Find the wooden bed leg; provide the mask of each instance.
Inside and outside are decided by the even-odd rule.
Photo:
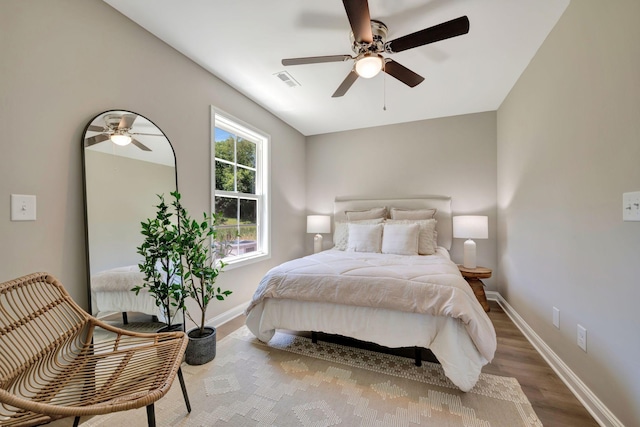
[[[415,349],[415,365],[419,367],[422,366],[421,348],[416,346]]]
[[[128,317],[126,312],[122,312],[122,316],[123,324],[128,324]]]
[[[317,332],[313,331],[311,332],[312,342],[312,343],[317,344],[318,339]]]

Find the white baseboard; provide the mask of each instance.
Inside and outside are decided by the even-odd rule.
[[[235,307],[207,321],[205,325],[211,326],[217,328],[226,323],[243,314],[250,303],[250,301],[248,301]]]
[[[625,427],[622,423],[584,383],[541,338],[509,304],[502,296],[499,292],[491,291],[487,291],[486,294],[488,299],[497,301],[504,311],[534,347],[587,410],[602,427]]]

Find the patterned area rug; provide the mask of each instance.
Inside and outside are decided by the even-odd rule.
[[[440,365],[424,362],[422,367],[416,367],[412,359],[324,342],[313,344],[310,339],[278,332],[268,345],[260,342],[244,327],[217,343],[217,359],[203,366],[182,365],[193,411],[188,416],[177,378],[169,393],[155,404],[158,426],[418,426],[488,426],[542,426],[516,379],[484,374],[471,392],[463,393],[445,377]],[[83,419],[81,426],[146,426],[146,410],[141,409]],[[58,420],[50,426],[67,425],[70,420]]]

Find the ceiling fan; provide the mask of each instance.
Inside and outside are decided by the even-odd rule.
[[[469,21],[466,15],[401,37],[390,41],[386,41],[388,29],[385,24],[380,21],[370,19],[368,0],[343,0],[344,7],[352,30],[350,37],[352,44],[352,49],[357,56],[345,55],[337,55],[295,58],[281,60],[284,66],[355,60],[354,67],[331,97],[342,97],[359,77],[370,78],[383,71],[402,82],[410,87],[415,87],[423,81],[423,77],[391,59],[383,57],[382,53],[391,54],[465,34],[469,32]]]
[[[105,126],[89,125],[87,129],[89,131],[101,132],[101,134],[86,138],[85,141],[85,147],[89,147],[104,141],[109,140],[118,145],[124,146],[130,143],[144,151],[150,151],[152,150],[132,137],[135,135],[158,136],[165,136],[160,134],[138,133],[131,132],[132,127],[134,122],[138,116],[133,114],[107,114],[103,117]]]

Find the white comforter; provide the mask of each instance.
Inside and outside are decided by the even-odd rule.
[[[440,249],[435,256],[401,256],[382,254],[347,252],[332,250],[287,262],[269,271],[262,280],[248,309],[247,325],[260,340],[268,341],[276,328],[285,328],[339,333],[389,346],[414,346],[429,347],[440,361],[448,377],[463,390],[469,390],[476,382],[482,366],[492,359],[496,348],[496,339],[493,325],[444,249]],[[367,325],[367,332],[354,334],[354,330],[361,330],[353,321]],[[393,334],[396,327],[395,334],[402,337],[399,341],[382,335]]]
[[[91,286],[92,290],[99,292],[131,291],[133,287],[143,285],[145,278],[145,274],[140,271],[138,265],[132,265],[128,266],[115,268],[97,273],[91,277]]]
[[[139,269],[138,264],[110,269],[91,275],[91,305],[92,314],[98,316],[106,315],[115,312],[137,312],[156,316],[162,321],[166,321],[163,310],[157,306],[155,298],[144,288],[137,294],[130,289],[144,284],[145,275]]]

